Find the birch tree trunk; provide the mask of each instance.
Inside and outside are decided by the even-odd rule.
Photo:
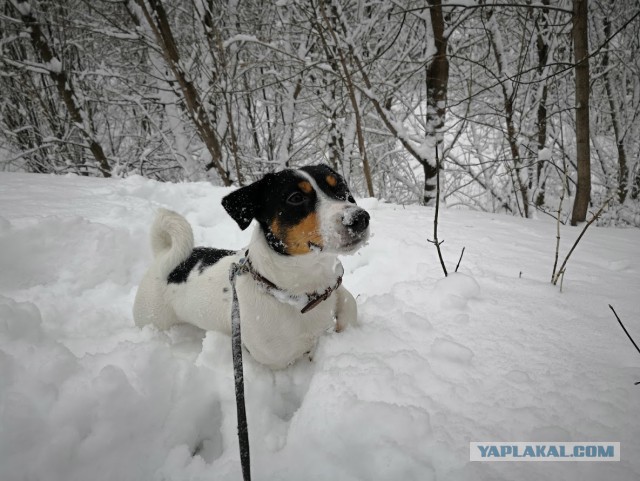
[[[441,133],[445,123],[447,92],[449,73],[449,64],[447,56],[447,39],[445,35],[445,25],[441,0],[429,0],[430,9],[429,10],[436,53],[427,67],[426,74],[427,107],[426,132],[427,138],[431,137],[432,141],[427,144],[435,146],[442,143]],[[422,163],[425,177],[423,200],[424,205],[428,205],[434,198],[434,192],[436,188],[435,181],[438,163],[434,156],[433,163],[428,161]],[[441,148],[441,153],[445,150]]]
[[[544,78],[549,57],[548,30],[548,9],[542,9],[541,13],[536,23],[537,36],[536,43],[538,62],[537,73],[541,83],[536,88],[540,90],[538,104],[536,122],[537,140],[537,151],[538,157],[536,164],[534,177],[537,193],[534,202],[537,207],[542,207],[545,203],[545,193],[546,181],[544,174],[546,159],[541,159],[541,151],[546,148],[547,126],[547,105],[548,89],[547,82]],[[543,0],[543,5],[548,6],[550,0]]]

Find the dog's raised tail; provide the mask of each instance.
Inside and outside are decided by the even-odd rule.
[[[161,274],[165,278],[182,262],[190,256],[194,247],[194,241],[193,232],[189,224],[186,219],[177,213],[166,209],[159,209],[158,213],[151,229],[151,240],[152,250]]]

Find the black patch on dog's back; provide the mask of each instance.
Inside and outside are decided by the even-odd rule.
[[[221,259],[230,255],[234,255],[236,251],[203,247],[195,247],[188,258],[177,266],[169,275],[167,281],[169,283],[182,283],[186,282],[188,277],[193,269],[199,264],[198,270],[201,273],[208,267],[215,264]]]

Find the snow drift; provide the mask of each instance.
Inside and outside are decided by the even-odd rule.
[[[616,480],[640,478],[640,385],[640,360],[606,306],[612,303],[631,331],[640,339],[640,231],[591,228],[569,263],[563,294],[549,284],[555,238],[555,223],[452,210],[442,213],[440,233],[447,262],[453,266],[463,245],[467,250],[459,273],[443,278],[433,246],[425,242],[431,230],[433,209],[392,205],[365,198],[359,201],[370,213],[373,238],[358,254],[344,258],[346,287],[358,297],[360,326],[322,338],[313,362],[302,360],[284,371],[272,372],[245,355],[246,393],[254,479],[419,480],[537,479]],[[241,249],[251,232],[241,232],[219,205],[228,190],[203,183],[163,184],[137,177],[115,180],[0,173],[0,480],[240,480],[229,337],[181,325],[166,332],[134,328],[131,311],[136,286],[152,256],[147,231],[159,206],[182,212],[194,227],[196,244]],[[614,463],[469,463],[469,441],[590,441],[621,441],[622,461]],[[565,253],[578,231],[564,228],[563,248]]]

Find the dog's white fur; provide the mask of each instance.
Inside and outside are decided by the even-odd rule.
[[[189,257],[194,247],[193,231],[187,220],[175,212],[161,209],[151,229],[151,241],[155,260],[140,284],[134,304],[134,319],[138,326],[152,324],[163,330],[184,321],[204,329],[231,333],[231,293],[229,279],[229,266],[244,256],[244,249],[234,255],[223,258],[200,274],[197,266],[193,269],[185,283],[168,283],[167,278],[176,266]],[[300,308],[279,300],[265,291],[249,273],[238,277],[236,284],[241,317],[243,344],[257,361],[275,369],[284,368],[306,353],[313,350],[319,336],[334,326],[338,332],[349,324],[354,324],[358,316],[355,298],[342,285],[326,300],[305,314],[301,314]],[[304,255],[284,256],[274,252],[268,244],[259,226],[255,228],[249,247],[251,261],[257,272],[290,294],[321,292],[335,283],[343,268],[336,257],[341,248],[317,250]],[[343,227],[337,218],[352,208],[352,204],[328,202],[320,216],[327,241],[331,233]]]

